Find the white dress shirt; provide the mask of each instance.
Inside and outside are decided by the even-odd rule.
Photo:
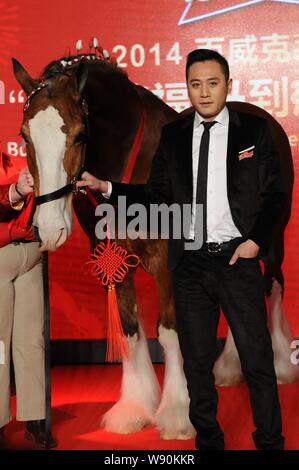
[[[215,119],[216,123],[210,130],[210,136],[208,162],[207,203],[207,242],[224,242],[237,237],[241,236],[233,221],[229,205],[227,193],[227,165],[226,167],[228,136],[229,114],[226,106]],[[193,187],[192,214],[190,230],[189,235],[190,239],[194,239],[195,212],[198,164],[200,143],[204,128],[201,124],[204,119],[196,111],[194,121],[192,151]]]
[[[228,136],[229,114],[226,106],[215,119],[216,123],[210,130],[210,135],[208,163],[207,202],[207,242],[216,242],[221,243],[241,236],[233,221],[229,205],[227,193],[227,165],[226,167],[227,153]],[[193,132],[192,155],[193,183],[192,215],[189,235],[189,239],[194,239],[195,214],[196,202],[197,175],[200,143],[204,128],[201,124],[205,119],[195,112]],[[108,181],[108,192],[102,195],[108,199],[112,191],[112,184]]]

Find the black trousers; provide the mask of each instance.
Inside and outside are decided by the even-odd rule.
[[[221,307],[232,332],[239,355],[244,376],[249,388],[252,411],[256,431],[252,434],[257,449],[282,449],[284,444],[282,433],[281,417],[276,378],[273,362],[273,353],[270,334],[267,328],[267,318],[264,291],[264,281],[259,263],[257,258],[239,258],[235,265],[230,266],[229,261],[237,245],[232,242],[228,249],[220,253],[210,253],[204,248],[194,251],[185,251],[182,260],[173,273],[174,291],[179,341],[184,361],[184,367],[190,399],[190,419],[197,432],[196,441],[196,449],[224,449],[224,437],[216,417],[218,396],[214,382],[213,367],[215,362],[217,329]]]

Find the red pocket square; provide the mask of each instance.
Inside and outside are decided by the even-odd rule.
[[[250,158],[253,157],[254,153],[254,151],[252,150],[248,151],[244,151],[238,154],[240,155],[238,155],[239,161],[240,161],[246,158]]]

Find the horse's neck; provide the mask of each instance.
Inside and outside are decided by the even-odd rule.
[[[159,128],[163,125],[169,122],[176,120],[180,115],[173,109],[155,95],[150,91],[141,86],[135,85],[136,90],[142,101],[144,107]]]
[[[123,171],[123,161],[131,146],[134,138],[134,131],[138,124],[139,110],[139,99],[134,89],[133,84],[124,76],[116,72],[112,72],[107,75],[96,70],[92,70],[85,91],[85,96],[88,104],[89,112],[89,125],[90,131],[89,142],[87,149],[85,166],[89,171],[93,172],[98,176],[109,179],[119,179]]]
[[[142,182],[147,178],[152,158],[159,142],[161,127],[167,122],[176,119],[179,115],[150,92],[139,86],[135,85],[125,77],[120,75],[111,76],[115,83],[107,83],[107,90],[103,90],[103,83],[95,76],[91,76],[86,92],[87,101],[90,108],[90,142],[87,149],[86,162],[86,168],[97,176],[107,179],[121,180],[140,122],[143,110],[146,116],[144,133],[133,175],[133,182]]]

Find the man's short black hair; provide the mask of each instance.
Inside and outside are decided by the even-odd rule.
[[[192,51],[187,55],[186,68],[186,80],[188,80],[188,75],[189,69],[191,65],[197,62],[202,62],[206,61],[213,60],[219,63],[223,71],[226,81],[228,81],[230,76],[229,66],[227,60],[221,54],[214,50],[204,49],[197,49]]]

